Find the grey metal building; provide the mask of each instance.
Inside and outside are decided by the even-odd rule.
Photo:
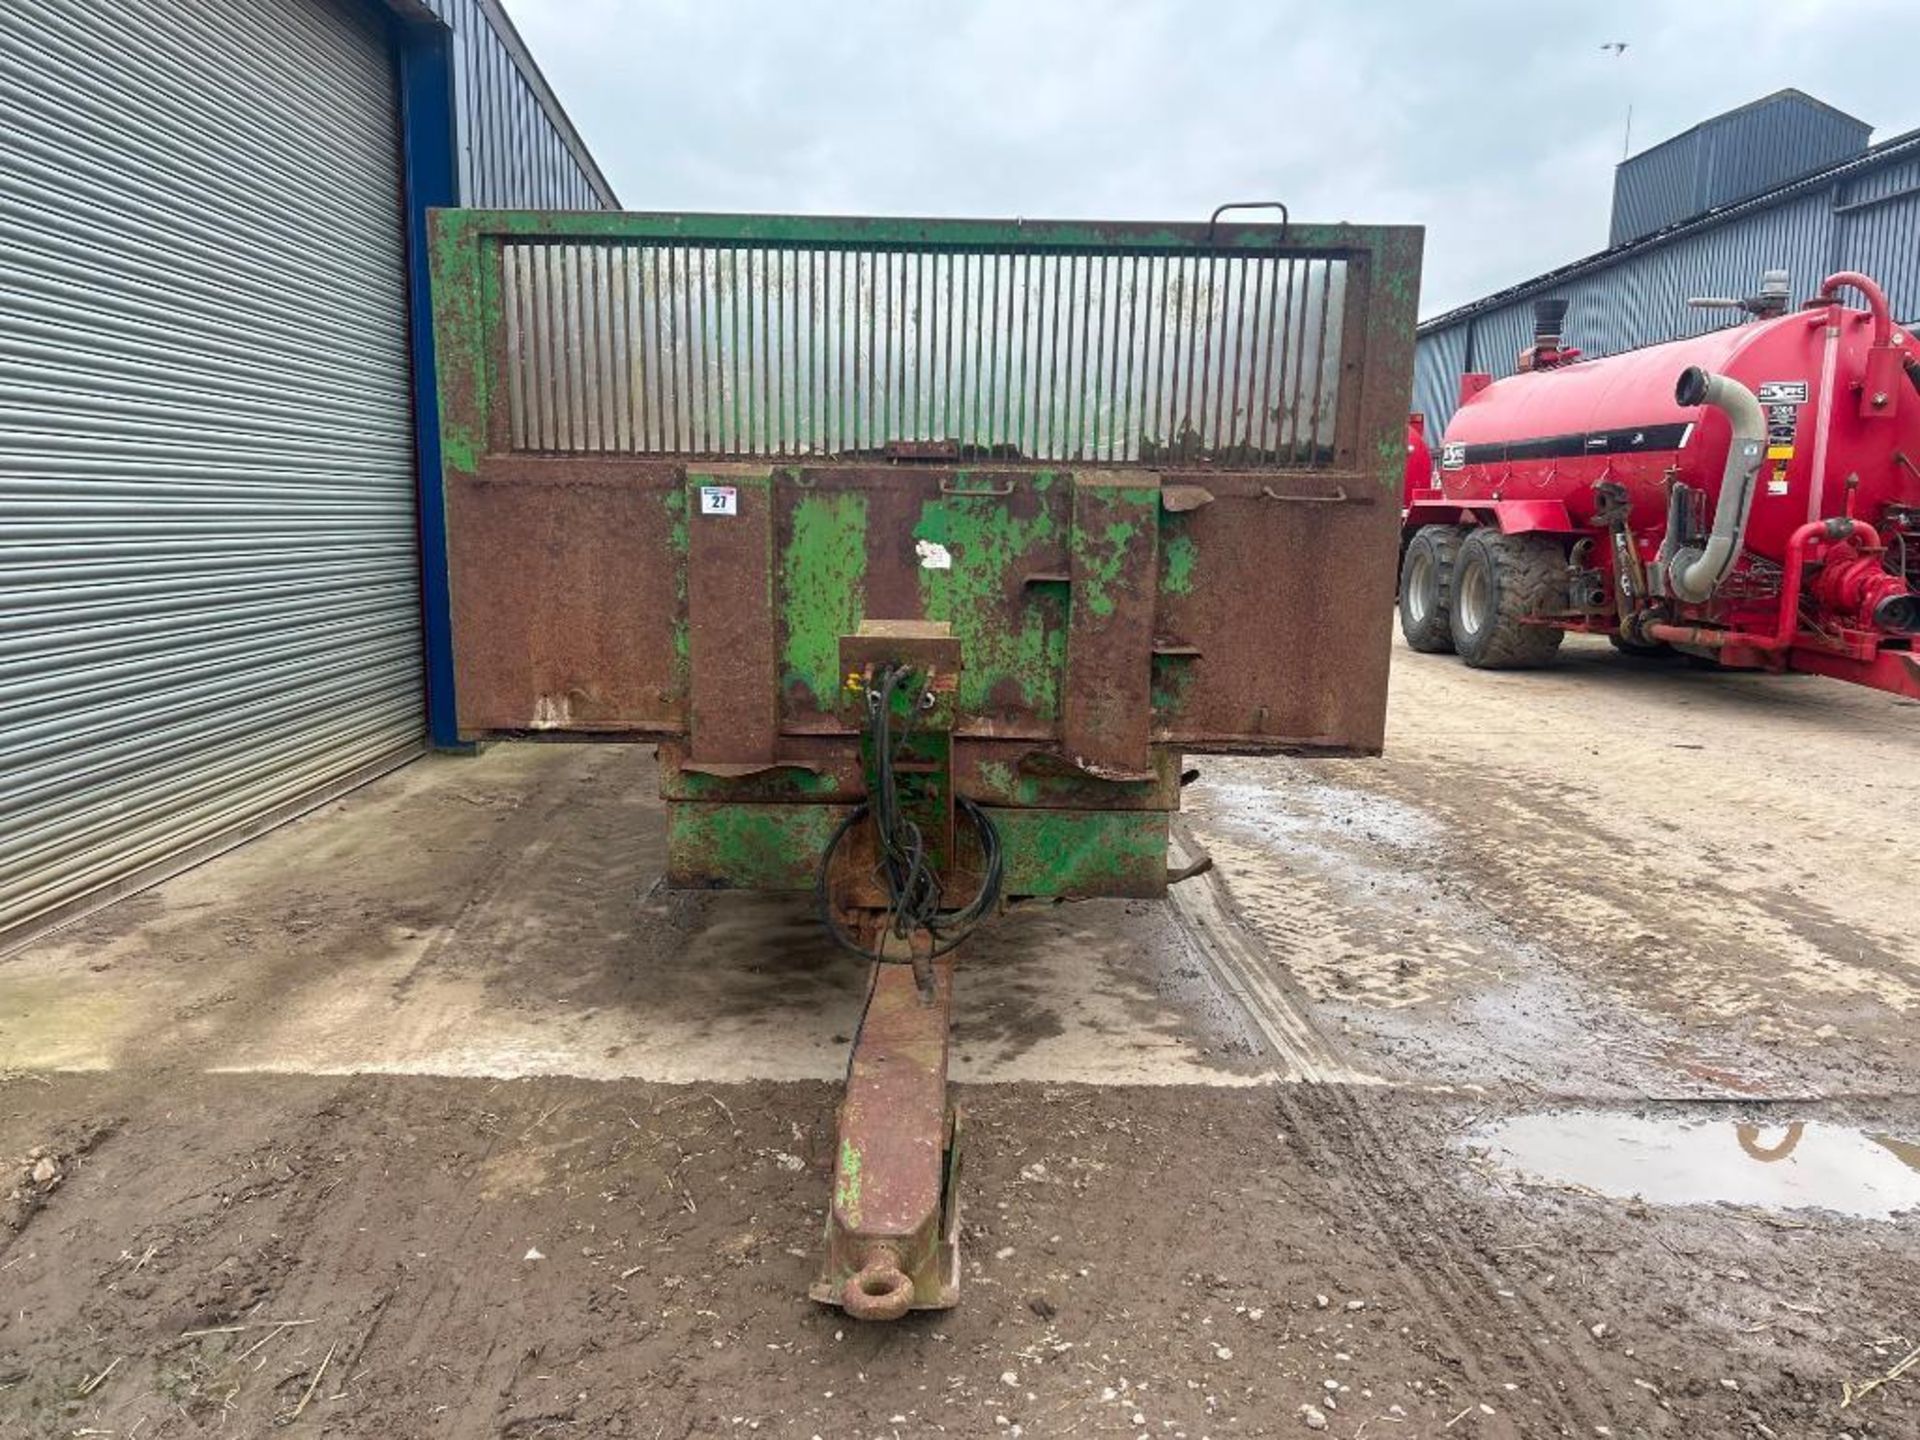
[[[459,202],[597,208],[614,198],[495,0],[163,0],[103,6],[93,0],[9,0],[0,7],[0,945],[172,871],[421,751],[428,736],[440,470],[422,241],[427,207]]]
[[[1920,129],[1868,146],[1868,126],[1795,91],[1784,91],[1705,123],[1622,163],[1616,173],[1612,247],[1433,318],[1419,325],[1413,404],[1437,438],[1455,408],[1460,375],[1474,370],[1507,376],[1532,336],[1532,301],[1550,295],[1569,300],[1565,339],[1590,355],[1606,355],[1741,322],[1740,314],[1687,307],[1688,297],[1752,294],[1766,269],[1787,269],[1796,302],[1810,295],[1826,275],[1841,269],[1861,270],[1883,283],[1898,318],[1920,320]]]

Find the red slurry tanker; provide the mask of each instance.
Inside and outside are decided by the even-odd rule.
[[[1400,591],[1400,625],[1413,649],[1457,653],[1477,668],[1518,668],[1550,660],[1567,631],[1605,634],[1629,653],[1682,652],[1738,667],[1816,672],[1920,699],[1920,342],[1893,321],[1881,287],[1863,274],[1835,273],[1799,311],[1788,311],[1785,275],[1770,271],[1757,297],[1697,303],[1748,310],[1751,323],[1593,361],[1560,344],[1565,301],[1536,305],[1536,338],[1511,379],[1467,374],[1430,483],[1408,494]],[[1843,291],[1863,297],[1864,310],[1841,303]]]

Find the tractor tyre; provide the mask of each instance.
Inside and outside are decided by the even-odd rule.
[[[1550,662],[1562,643],[1563,632],[1556,626],[1526,623],[1528,617],[1545,616],[1566,608],[1568,597],[1568,558],[1562,543],[1543,534],[1505,535],[1489,526],[1474,530],[1462,544],[1454,566],[1450,624],[1454,649],[1472,668],[1515,669],[1540,666]]]
[[[1420,653],[1445,654],[1454,650],[1449,614],[1456,560],[1466,533],[1458,526],[1426,525],[1416,531],[1407,545],[1401,567],[1398,607],[1400,627],[1408,647]]]

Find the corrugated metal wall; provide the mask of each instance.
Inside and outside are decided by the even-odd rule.
[[[1654,232],[1694,211],[1701,151],[1699,131],[1690,131],[1635,156],[1616,167],[1609,244],[1614,245]]]
[[[1871,126],[1802,96],[1785,96],[1720,119],[1708,128],[1708,147],[1699,199],[1703,210],[1737,202],[1861,154],[1866,148]]]
[[[1451,415],[1457,396],[1460,376],[1471,368],[1467,363],[1469,327],[1465,324],[1450,327],[1437,333],[1430,342],[1424,339],[1416,346],[1413,409],[1426,416],[1428,440],[1437,442],[1447,417]]]
[[[107,8],[90,0],[8,0],[0,16],[0,530],[0,936],[34,927],[259,825],[323,791],[420,751],[422,666],[404,244],[393,67],[385,30],[362,9],[329,0],[160,0]]]
[[[617,209],[617,200],[555,99],[497,0],[425,0],[426,6],[452,30],[462,204],[476,208]]]
[[[1523,286],[1511,300],[1420,331],[1413,407],[1427,414],[1430,434],[1439,435],[1453,412],[1461,371],[1473,368],[1501,376],[1513,373],[1516,356],[1532,339],[1532,300],[1548,294],[1569,299],[1566,340],[1590,355],[1607,355],[1741,322],[1738,312],[1693,309],[1684,303],[1691,296],[1751,294],[1765,269],[1785,268],[1797,304],[1834,270],[1855,269],[1876,277],[1886,286],[1895,316],[1920,322],[1920,142],[1903,137],[1883,147],[1891,153],[1881,162],[1864,161],[1831,184],[1816,182],[1783,200],[1659,240],[1573,275]]]
[[[1833,254],[1839,259],[1832,268],[1864,268],[1881,282],[1888,292],[1895,316],[1920,327],[1920,154],[1857,177],[1840,190],[1835,215]],[[1857,267],[1849,257],[1872,257]]]
[[[424,740],[421,558],[403,142],[396,72],[413,62],[383,0],[151,0],[104,7],[95,0],[0,0],[0,746],[0,947],[165,875],[420,751]],[[597,207],[613,198],[494,0],[433,0],[448,21],[466,203]]]
[[[1617,168],[1609,245],[1619,245],[1719,207],[1732,204],[1863,153],[1871,127],[1808,97],[1789,90],[1708,120],[1621,163]]]

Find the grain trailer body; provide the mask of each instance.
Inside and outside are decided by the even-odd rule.
[[[659,746],[672,886],[812,892],[829,931],[876,963],[843,1103],[827,1251],[815,1295],[871,1319],[954,1302],[954,1118],[945,1100],[948,1007],[959,940],[1001,906],[1034,897],[1160,896],[1168,885],[1167,834],[1187,753],[1369,755],[1382,744],[1389,621],[1378,604],[1394,569],[1419,248],[1415,229],[1296,225],[1148,225],[451,211],[436,216],[433,259],[459,725],[463,737],[647,741]]]

